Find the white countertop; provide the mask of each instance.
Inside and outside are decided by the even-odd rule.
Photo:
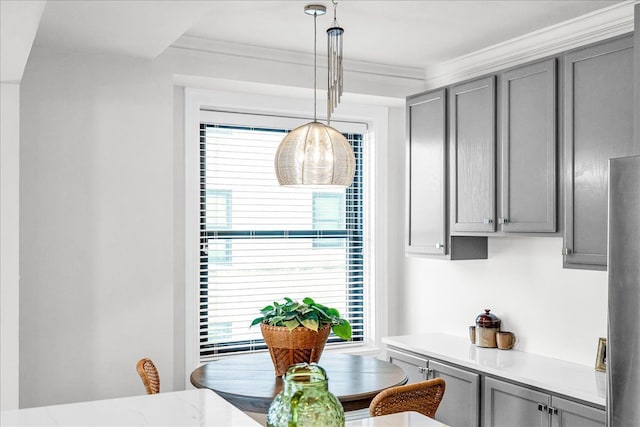
[[[397,427],[401,426],[408,427],[448,427],[447,425],[416,412],[402,412],[395,414],[373,417],[350,421],[346,422],[345,427]]]
[[[0,412],[0,425],[7,426],[182,426],[258,427],[259,423],[207,388],[191,390],[86,402],[4,411]],[[445,425],[416,412],[403,413],[349,421],[344,427],[448,427]]]
[[[482,348],[470,343],[469,339],[442,334],[417,334],[382,338],[382,342],[391,346],[427,356],[477,371],[538,388],[557,394],[562,395],[604,408],[606,399],[606,374],[596,371],[591,367],[515,350],[501,350],[493,348]]]
[[[192,390],[145,395],[113,399],[40,407],[1,412],[0,425],[5,426],[158,426],[164,425],[179,426],[222,426],[255,427],[260,424],[207,388]]]

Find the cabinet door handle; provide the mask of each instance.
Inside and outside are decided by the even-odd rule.
[[[548,408],[546,404],[538,403],[538,410],[544,412],[546,412]]]
[[[548,409],[547,410],[550,415],[557,415],[558,413],[558,409],[553,407],[548,407]]]
[[[436,249],[440,249],[444,247],[444,244],[440,243],[436,243],[435,246]]]
[[[483,220],[483,224],[488,225],[493,223],[493,219],[489,218],[484,218]]]
[[[573,251],[569,248],[563,248],[562,251],[562,255],[567,256],[565,255],[570,255],[572,252]]]
[[[419,373],[423,373],[427,372],[427,368],[420,366],[418,367],[418,371]]]
[[[499,224],[508,224],[510,222],[508,218],[499,218],[498,221]]]

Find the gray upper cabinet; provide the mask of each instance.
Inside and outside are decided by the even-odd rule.
[[[625,37],[565,54],[564,97],[564,144],[565,204],[564,267],[606,270],[607,236],[608,160],[614,157],[623,157],[639,153],[633,141],[633,42],[631,37]]]
[[[407,189],[406,247],[407,253],[430,254],[442,255],[447,253],[446,222],[446,126],[445,118],[446,108],[445,89],[412,97],[407,100],[407,109],[406,184]]]
[[[501,162],[501,214],[497,221],[505,232],[556,232],[556,196],[556,59],[551,59],[503,72],[500,77],[500,93],[502,157]]]
[[[495,232],[495,199],[496,195],[495,172],[496,123],[495,110],[495,77],[492,76],[454,86],[450,93],[449,117],[451,170],[451,186],[450,190],[451,222],[451,232]]]

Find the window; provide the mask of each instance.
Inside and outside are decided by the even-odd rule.
[[[365,336],[364,311],[363,184],[363,135],[359,133],[345,134],[356,155],[356,176],[350,188],[326,190],[279,187],[275,175],[273,161],[278,146],[288,129],[231,125],[204,121],[200,125],[200,217],[199,298],[199,361],[204,362],[218,355],[266,348],[258,327],[249,329],[250,321],[259,315],[258,310],[265,305],[286,296],[298,299],[309,296],[326,305],[335,307],[352,323],[353,341],[362,342]],[[343,343],[340,339],[331,335],[328,345]]]
[[[324,235],[336,234],[338,230],[345,229],[345,218],[346,214],[344,193],[313,192],[312,199],[313,230],[325,230]],[[314,239],[313,244],[313,248],[328,248],[343,247],[343,241],[336,239],[328,239]]]
[[[204,219],[207,231],[220,230],[225,230],[229,228],[231,223],[231,191],[227,190],[222,190],[206,189],[205,214]],[[208,253],[208,263],[231,263],[231,243],[230,239],[208,239],[206,249]]]

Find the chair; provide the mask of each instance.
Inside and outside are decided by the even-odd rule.
[[[388,388],[377,394],[371,402],[369,408],[370,416],[378,416],[407,411],[413,411],[421,413],[433,419],[445,392],[445,382],[441,377],[421,382]]]
[[[149,358],[142,358],[137,364],[137,370],[141,378],[146,389],[147,394],[155,394],[159,393],[160,389],[160,384],[159,375],[155,365]]]

